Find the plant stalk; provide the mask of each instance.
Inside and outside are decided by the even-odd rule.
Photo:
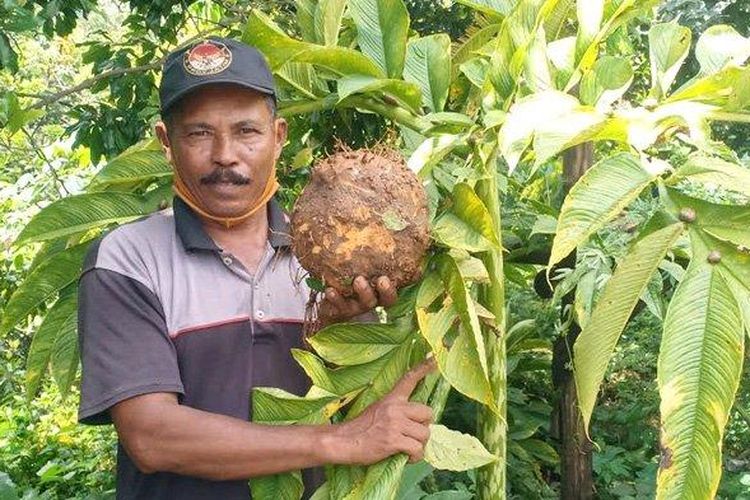
[[[499,459],[495,462],[479,469],[477,481],[477,499],[482,500],[500,500],[506,498],[507,398],[506,353],[505,346],[505,299],[502,249],[498,248],[484,253],[480,256],[486,267],[491,281],[480,288],[479,302],[495,316],[493,325],[483,325],[483,331],[488,363],[489,382],[495,399],[496,410],[486,407],[480,407],[478,415],[478,436],[486,448]],[[476,192],[489,211],[498,238],[501,242],[501,207],[497,185],[496,152],[492,152],[483,165],[487,178],[477,183]]]

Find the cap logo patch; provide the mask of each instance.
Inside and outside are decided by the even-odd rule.
[[[230,64],[232,60],[232,53],[225,45],[219,42],[211,40],[206,40],[191,49],[185,53],[183,64],[185,71],[191,75],[200,76],[211,75],[219,73],[225,70]]]

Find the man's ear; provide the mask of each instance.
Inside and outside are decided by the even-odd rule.
[[[154,129],[157,137],[160,143],[161,143],[162,149],[168,162],[173,165],[173,154],[171,145],[167,131],[166,124],[162,121],[158,121],[155,125]]]
[[[287,139],[288,125],[284,118],[277,118],[275,121],[275,130],[276,140],[274,156],[276,162],[279,160],[282,150],[285,144]]]

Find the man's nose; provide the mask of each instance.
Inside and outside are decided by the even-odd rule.
[[[212,155],[214,163],[223,166],[232,166],[237,163],[238,159],[235,146],[236,146],[230,134],[216,134],[214,138]]]

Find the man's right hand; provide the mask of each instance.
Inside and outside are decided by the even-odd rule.
[[[359,416],[352,420],[333,427],[329,443],[331,463],[366,465],[371,464],[398,453],[407,453],[411,462],[417,462],[423,458],[424,448],[430,436],[429,425],[432,421],[432,409],[426,405],[408,401],[416,386],[425,376],[435,369],[434,359],[430,359],[407,372],[391,391],[379,401],[371,405]]]

